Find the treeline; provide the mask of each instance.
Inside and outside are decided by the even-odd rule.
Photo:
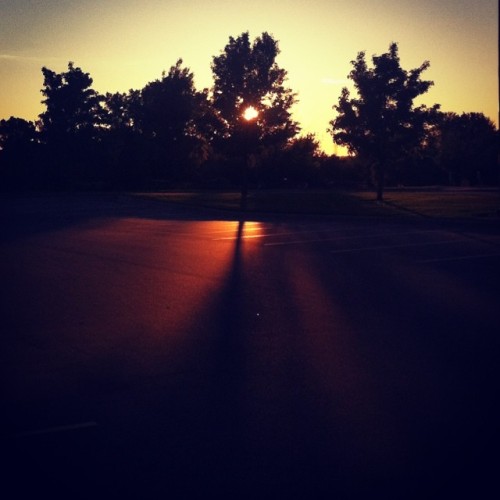
[[[240,186],[244,170],[251,186],[266,187],[342,186],[351,187],[374,185],[381,191],[385,185],[492,184],[497,183],[497,130],[491,121],[481,113],[457,114],[440,112],[438,106],[414,108],[413,101],[433,84],[419,78],[428,65],[407,72],[400,67],[396,44],[385,54],[373,57],[373,68],[368,68],[364,53],[359,53],[350,76],[358,94],[353,98],[344,88],[336,106],[330,130],[333,141],[347,147],[352,154],[348,157],[326,156],[313,135],[300,136],[300,125],[292,119],[291,110],[298,96],[286,85],[287,72],[277,65],[278,42],[266,32],[252,42],[245,32],[237,38],[230,37],[227,45],[212,61],[214,83],[212,89],[196,90],[193,73],[180,60],[159,78],[139,90],[101,95],[93,89],[91,76],[70,62],[66,72],[58,73],[44,67],[42,92],[45,109],[35,123],[15,117],[0,121],[0,184],[2,190],[65,189],[165,189],[177,187],[212,188],[232,188]],[[250,123],[243,118],[243,113],[250,105],[256,110],[257,117]]]

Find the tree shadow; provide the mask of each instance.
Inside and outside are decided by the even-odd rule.
[[[201,431],[200,440],[216,441],[217,445],[205,463],[210,463],[205,472],[210,471],[210,481],[219,482],[223,476],[226,484],[239,483],[241,472],[245,469],[244,458],[246,454],[245,431],[245,396],[247,381],[247,358],[248,354],[247,343],[250,332],[248,317],[247,294],[245,284],[243,237],[245,229],[245,221],[242,217],[238,222],[232,254],[225,280],[214,302],[208,306],[209,330],[212,334],[205,340],[206,349],[203,362],[208,364],[204,369],[205,385],[205,402],[201,404],[206,416],[206,428]]]
[[[228,390],[234,390],[242,381],[244,377],[244,369],[245,355],[242,335],[245,327],[244,322],[245,311],[244,302],[244,282],[243,269],[244,265],[242,237],[244,233],[245,219],[239,219],[235,239],[234,249],[225,284],[220,294],[219,302],[215,309],[215,324],[219,325],[219,334],[214,343],[214,376],[221,381],[221,386]]]

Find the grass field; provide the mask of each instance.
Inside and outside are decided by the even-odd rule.
[[[449,189],[443,190],[413,191],[388,191],[385,195],[385,202],[390,205],[417,214],[429,217],[496,217],[500,216],[500,190]],[[369,195],[360,192],[359,196],[369,199]]]
[[[384,203],[376,203],[374,192],[362,191],[307,190],[262,190],[249,192],[247,202],[247,212],[258,212],[368,216],[393,216],[398,215],[436,217],[500,217],[500,190],[448,189],[403,189],[401,190],[389,190],[384,194]],[[240,209],[240,192],[197,191],[188,192],[141,193],[140,196],[188,205],[236,211]]]

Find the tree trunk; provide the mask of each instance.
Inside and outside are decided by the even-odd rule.
[[[384,188],[383,183],[380,179],[377,184],[377,198],[376,198],[378,202],[382,202],[383,200],[383,196]]]
[[[241,175],[241,187],[240,206],[240,210],[245,213],[247,205],[248,185],[248,178],[249,158],[250,154],[247,154],[243,161]]]
[[[385,184],[384,180],[385,174],[385,166],[383,161],[378,161],[375,166],[375,172],[376,194],[376,199],[379,203],[383,201],[384,185]]]

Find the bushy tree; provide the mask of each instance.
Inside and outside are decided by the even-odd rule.
[[[498,132],[493,122],[482,113],[464,113],[460,115],[453,113],[442,113],[437,128],[437,148],[438,162],[448,174],[449,183],[453,185],[468,184],[493,184],[497,182]]]
[[[66,72],[57,73],[45,67],[41,68],[44,79],[41,92],[45,98],[42,102],[47,109],[39,115],[38,127],[45,146],[41,158],[51,188],[82,188],[97,185],[101,167],[97,141],[100,131],[102,115],[101,102],[103,98],[92,87],[93,79],[70,61]]]
[[[195,106],[194,97],[196,93],[193,80],[193,75],[188,68],[182,68],[182,60],[178,60],[175,66],[171,67],[168,73],[163,73],[162,78],[149,83],[141,90],[141,105],[138,116],[137,125],[143,133],[150,137],[169,142],[181,142],[186,135],[188,124],[192,120]]]
[[[46,111],[40,114],[39,126],[44,138],[47,142],[66,141],[69,136],[84,135],[88,137],[93,137],[100,122],[100,103],[102,98],[96,91],[91,88],[93,81],[89,74],[82,71],[80,67],[75,67],[73,62],[68,62],[68,72],[57,73],[45,67],[42,68],[44,80],[41,92],[45,98],[42,102],[46,107]]]
[[[103,183],[108,186],[132,189],[145,187],[149,172],[146,159],[148,146],[146,141],[141,135],[136,126],[137,111],[140,106],[140,90],[131,90],[127,92],[106,93],[103,100],[102,126],[99,138],[99,153],[103,165],[101,176]]]
[[[183,66],[183,62],[180,58],[167,72],[163,72],[161,78],[148,83],[140,90],[131,90],[127,93],[106,94],[104,103],[105,115],[104,114],[105,132],[102,139],[107,143],[107,158],[112,170],[128,185],[135,184],[143,185],[153,180],[162,184],[196,177],[196,168],[210,156],[212,140],[220,124],[208,98],[208,90],[197,91],[194,84],[194,76],[190,69]]]
[[[251,106],[257,110],[259,114],[257,119],[260,142],[265,145],[285,145],[288,140],[296,135],[299,129],[298,125],[291,117],[291,108],[296,100],[296,95],[286,85],[287,72],[277,64],[276,59],[280,51],[278,41],[265,32],[251,43],[248,31],[235,38],[231,37],[220,55],[213,57],[212,66],[214,85],[212,90],[214,107],[218,110],[224,122],[226,136],[238,141],[242,126],[242,116],[245,109]]]
[[[7,190],[12,188],[29,187],[35,187],[39,180],[37,173],[36,156],[38,141],[36,129],[34,123],[17,117],[11,117],[6,120],[4,119],[0,120],[0,183],[2,189]]]
[[[103,103],[103,112],[102,116],[103,124],[105,129],[114,131],[123,130],[136,130],[136,123],[137,111],[140,104],[140,91],[135,90],[131,90],[126,93],[117,92],[115,93],[108,93],[104,96]]]
[[[0,120],[0,150],[4,151],[13,150],[18,150],[24,147],[28,144],[35,142],[36,138],[36,131],[34,123],[21,118],[11,117],[6,120],[4,119]]]
[[[284,150],[283,154],[284,168],[284,175],[288,185],[306,187],[318,181],[320,150],[319,143],[314,134],[306,134],[308,135],[297,137],[292,139]]]
[[[182,66],[183,61],[179,59],[161,79],[148,83],[140,93],[140,102],[133,114],[134,126],[146,137],[151,141],[153,158],[153,162],[157,165],[157,175],[161,177],[179,178],[188,174],[187,170],[201,161],[205,158],[212,139],[217,127],[217,121],[209,102],[207,90],[200,92],[196,90],[194,83],[194,76],[190,69]]]
[[[330,133],[337,144],[347,146],[349,152],[358,156],[371,164],[377,189],[377,199],[382,200],[387,165],[407,155],[416,148],[420,146],[426,135],[428,124],[432,121],[438,106],[430,109],[423,105],[414,108],[414,100],[428,91],[433,82],[420,79],[421,75],[429,66],[429,62],[424,62],[420,67],[407,71],[401,67],[397,43],[392,43],[386,53],[372,57],[373,68],[368,66],[365,52],[359,52],[357,58],[351,62],[353,68],[349,75],[357,92],[357,97],[352,97],[348,89],[343,88],[338,104],[332,107],[338,114],[330,123]]]

